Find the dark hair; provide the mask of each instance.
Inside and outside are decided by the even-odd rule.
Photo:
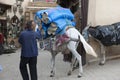
[[[31,20],[27,22],[26,25],[25,29],[32,29],[32,24],[33,20]]]

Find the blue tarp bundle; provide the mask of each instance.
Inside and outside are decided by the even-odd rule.
[[[46,23],[42,23],[42,29],[43,27],[44,31],[48,31],[47,30],[50,25],[50,23],[54,22],[55,24],[56,22],[57,28],[58,26],[56,33],[57,34],[60,32],[64,33],[61,31],[65,29],[64,28],[68,25],[75,26],[74,17],[74,16],[70,10],[71,9],[65,8],[63,8],[59,6],[57,6],[57,7],[49,9],[43,10],[39,10],[41,11],[36,12],[35,17],[35,20],[38,20],[36,18],[39,17],[37,18],[42,19],[42,15],[41,14],[45,12],[47,13],[49,21],[46,25]]]

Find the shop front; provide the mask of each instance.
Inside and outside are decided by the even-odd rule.
[[[4,51],[2,52],[8,51],[8,48],[6,48],[8,43],[8,39],[9,41],[8,36],[8,26],[9,28],[8,23],[8,19],[7,12],[10,8],[11,10],[11,5],[5,3],[1,3],[0,1],[0,33],[3,34],[4,38],[3,36],[4,39],[3,44],[4,49],[3,47]]]
[[[6,39],[7,34],[6,36],[7,28],[7,10],[11,8],[11,5],[6,4],[2,3],[0,3],[0,30],[4,35]]]

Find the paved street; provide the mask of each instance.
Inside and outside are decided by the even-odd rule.
[[[78,70],[75,70],[72,74],[71,76],[67,76],[67,72],[69,67],[69,64],[67,62],[63,62],[62,58],[63,60],[62,54],[58,54],[56,58],[56,76],[53,78],[49,77],[50,71],[50,60],[51,56],[49,52],[47,51],[39,51],[38,62],[38,80],[120,80],[120,59],[116,59],[107,61],[107,62],[104,66],[100,66],[99,67],[98,62],[91,63],[88,65],[84,67],[84,73],[82,78],[77,78],[77,76]],[[19,63],[20,49],[19,49],[15,52],[17,53],[7,54],[0,55],[0,65],[1,65],[3,69],[1,73],[0,71],[0,80],[22,80],[19,70]]]

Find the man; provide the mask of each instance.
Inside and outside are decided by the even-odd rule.
[[[25,30],[21,32],[19,39],[19,43],[20,43],[22,48],[21,49],[21,55],[20,66],[20,70],[23,80],[29,80],[29,76],[27,66],[28,63],[30,74],[31,80],[37,80],[37,65],[36,67],[37,63],[37,59],[38,53],[37,43],[36,39],[40,39],[40,36],[42,36],[38,33],[34,31],[36,25],[35,25],[34,21],[30,20],[32,21],[28,21],[26,25],[26,29]]]

